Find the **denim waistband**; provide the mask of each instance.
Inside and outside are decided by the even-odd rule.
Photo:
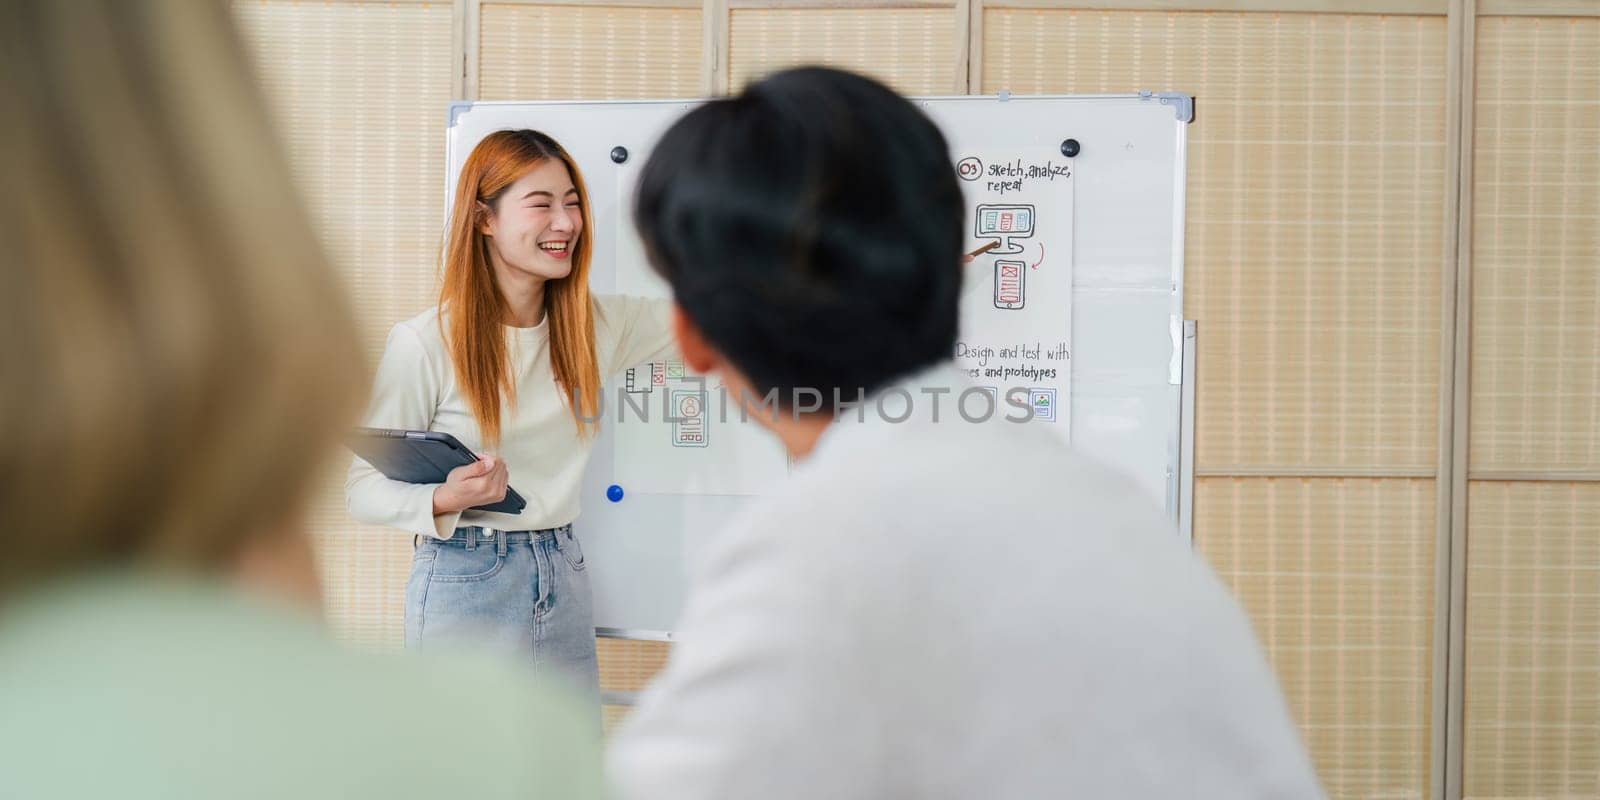
[[[571,523],[554,528],[534,530],[505,531],[479,526],[462,526],[455,529],[451,538],[444,540],[434,540],[437,545],[470,548],[502,541],[507,543],[526,542],[535,542],[553,538],[559,533],[570,531]]]

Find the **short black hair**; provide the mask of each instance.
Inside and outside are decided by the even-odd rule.
[[[951,357],[957,333],[965,205],[944,135],[914,104],[875,80],[833,68],[807,67],[780,71],[750,85],[736,96],[710,101],[685,115],[662,136],[641,172],[633,214],[653,268],[671,285],[678,305],[706,339],[764,394],[774,390],[785,408],[796,389],[811,388],[823,394],[823,408],[833,410],[835,394],[847,401]]]

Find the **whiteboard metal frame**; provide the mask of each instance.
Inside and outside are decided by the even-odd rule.
[[[1179,490],[1177,513],[1178,530],[1188,544],[1193,545],[1193,517],[1195,478],[1195,406],[1197,379],[1196,363],[1197,349],[1197,323],[1191,319],[1183,322],[1183,379],[1181,387],[1180,435],[1182,442],[1180,455],[1178,480]]]
[[[1186,208],[1187,126],[1194,121],[1195,103],[1192,94],[1146,91],[1089,95],[1014,95],[1007,90],[991,95],[943,95],[907,98],[920,106],[929,102],[979,100],[989,98],[1002,103],[1017,99],[1032,101],[1097,99],[1153,102],[1172,107],[1175,120],[1183,124],[1176,130],[1173,195],[1170,332],[1174,347],[1171,371],[1171,412],[1177,423],[1168,443],[1166,510],[1178,533],[1192,546],[1193,534],[1195,415],[1196,322],[1183,319],[1183,292]],[[540,107],[673,105],[691,108],[705,102],[706,98],[680,99],[486,101],[454,101],[447,105],[445,131],[447,161],[444,178],[444,221],[449,219],[454,192],[454,177],[449,159],[460,115],[479,108],[506,107],[535,108]],[[629,640],[673,642],[678,640],[672,631],[616,627],[596,627],[597,637]]]
[[[611,627],[596,627],[596,637],[649,641],[662,641],[667,642],[678,641],[673,632]]]

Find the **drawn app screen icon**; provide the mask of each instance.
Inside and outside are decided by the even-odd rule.
[[[984,205],[977,206],[975,236],[980,239],[989,238],[999,240],[999,245],[993,252],[999,255],[1017,255],[1025,251],[1021,244],[1014,240],[1030,238],[1034,235],[1036,210],[1032,205]]]
[[[706,447],[707,443],[703,394],[698,391],[677,390],[671,393],[671,406],[675,418],[672,424],[672,445],[678,447]]]
[[[1029,399],[1034,418],[1052,422],[1056,420],[1056,390],[1045,388],[1030,389]]]
[[[1025,303],[1025,265],[1021,262],[1000,260],[995,263],[994,303],[997,308],[1008,309],[1021,309]]]

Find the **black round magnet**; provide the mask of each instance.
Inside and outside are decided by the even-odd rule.
[[[615,146],[610,152],[610,157],[613,162],[619,164],[626,162],[629,156],[628,150],[622,146]]]
[[[1077,140],[1069,138],[1061,142],[1060,151],[1065,157],[1072,158],[1079,154],[1081,147]]]

